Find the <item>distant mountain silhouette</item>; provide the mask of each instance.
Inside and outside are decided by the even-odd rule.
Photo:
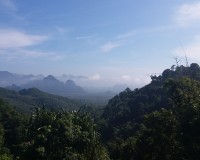
[[[11,73],[7,71],[0,71],[0,87],[3,87],[10,86],[14,84],[18,86],[26,83],[30,81],[42,78],[44,76],[40,75],[36,76],[32,75],[22,75]]]
[[[60,82],[60,81],[56,79],[53,75],[49,75],[43,79],[44,81],[51,82]]]
[[[5,89],[13,90],[17,92],[23,89],[36,88],[44,92],[51,93],[51,94],[63,96],[82,101],[87,102],[94,104],[103,105],[107,103],[110,98],[121,91],[127,87],[122,86],[114,87],[107,90],[109,92],[106,92],[106,89],[100,89],[96,88],[92,89],[83,89],[83,87],[77,85],[76,82],[80,80],[80,79],[84,79],[87,80],[87,77],[79,75],[80,76],[69,75],[65,75],[54,77],[56,76],[50,75],[46,76],[46,77],[42,75],[34,75],[30,74],[28,75],[24,75],[13,73],[11,73],[7,71],[0,71],[0,87],[7,88]]]
[[[83,87],[82,89],[81,87],[76,85],[74,81],[71,80],[67,80],[65,83],[65,87],[69,92],[76,93],[84,93]]]
[[[75,84],[75,82],[71,80],[68,80],[64,83],[55,78],[53,75],[48,75],[48,76],[44,78],[41,80],[37,80],[29,82],[21,86],[21,88],[37,88],[45,92],[46,92],[59,95],[66,96],[76,94],[83,94],[84,92],[83,88]]]

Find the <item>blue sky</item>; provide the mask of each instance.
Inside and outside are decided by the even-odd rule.
[[[127,84],[134,87],[139,87],[149,82],[151,74],[160,73],[165,69],[176,63],[174,59],[176,57],[181,60],[179,63],[185,65],[184,55],[188,55],[189,63],[195,62],[200,63],[200,0],[144,0],[60,0],[42,0],[38,1],[34,0],[0,0],[0,70],[5,70],[16,73],[25,74],[49,74],[60,75],[64,74],[69,75],[81,75],[86,78],[78,83],[93,85],[113,85],[119,83]]]

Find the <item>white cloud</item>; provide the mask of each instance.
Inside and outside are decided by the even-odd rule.
[[[105,44],[101,47],[101,50],[104,52],[108,52],[120,46],[118,43],[109,42]]]
[[[174,50],[173,52],[175,56],[185,57],[185,53],[187,56],[187,57],[193,60],[195,60],[200,61],[200,36],[196,36],[194,41],[189,44],[184,45],[183,47],[179,47]]]
[[[195,2],[197,3],[188,4],[184,4],[178,8],[177,7],[177,11],[176,11],[174,19],[175,23],[181,26],[188,26],[192,24],[195,24],[200,22],[200,2]]]
[[[89,80],[96,81],[100,80],[101,78],[102,77],[98,74],[95,74],[91,76],[90,75]]]
[[[132,78],[128,75],[123,75],[122,74],[121,79],[125,81],[130,81],[131,79]]]
[[[48,38],[45,36],[33,35],[27,34],[23,32],[11,29],[0,29],[0,49],[17,48],[30,46],[38,44],[46,40]]]
[[[27,49],[27,47],[33,46],[41,43],[48,39],[48,37],[46,36],[36,35],[28,34],[24,32],[13,29],[0,29],[0,53],[4,58],[8,59],[8,58],[13,60],[19,58],[19,57],[30,58],[44,58],[48,60],[55,61],[63,59],[63,57],[56,53],[51,52],[47,52],[31,50]]]

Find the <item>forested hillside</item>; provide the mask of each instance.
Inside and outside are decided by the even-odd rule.
[[[70,111],[65,111],[61,110],[59,111],[47,110],[44,108],[36,108],[32,115],[28,118],[17,112],[11,107],[6,104],[2,101],[0,101],[0,159],[3,160],[19,159],[22,160],[57,160],[61,159],[78,160],[91,160],[95,159],[104,160],[109,159],[105,148],[101,145],[100,141],[100,137],[95,128],[95,124],[88,114]]]
[[[0,98],[14,106],[18,110],[22,111],[23,112],[30,113],[31,109],[35,108],[36,107],[42,107],[58,109],[62,108],[65,110],[77,110],[81,105],[82,104],[77,101],[75,101],[65,97],[59,96],[54,95],[43,92],[35,88],[25,89],[22,90],[18,92],[17,91],[9,90],[4,88],[0,88]]]
[[[152,82],[142,88],[133,90],[127,89],[111,99],[107,105],[103,110],[96,109],[89,107],[83,107],[76,111],[50,110],[43,108],[36,108],[30,117],[25,117],[3,102],[0,103],[0,153],[1,159],[12,159],[57,160],[61,159],[74,160],[104,160],[108,159],[119,160],[200,160],[200,108],[200,68],[197,63],[189,66],[176,66],[166,70],[159,76],[152,76]],[[26,94],[30,90],[25,90],[17,93],[21,95]]]
[[[152,159],[164,159],[168,160],[177,159],[188,159],[195,160],[200,159],[200,101],[199,97],[200,93],[200,67],[196,64],[191,64],[191,67],[179,66],[174,66],[170,69],[163,71],[162,75],[156,76],[151,76],[152,80],[151,83],[140,89],[136,89],[132,91],[128,88],[123,92],[111,99],[105,109],[100,119],[100,129],[104,143],[107,145],[110,155],[112,159],[132,159],[136,160],[145,159],[147,160]]]

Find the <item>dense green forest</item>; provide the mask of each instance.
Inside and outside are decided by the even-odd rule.
[[[0,98],[4,99],[4,101],[8,102],[21,112],[28,113],[30,113],[31,109],[35,107],[57,108],[62,108],[65,110],[77,110],[82,104],[82,103],[78,101],[72,100],[68,98],[47,93],[39,90],[36,88],[24,89],[17,92],[18,91],[15,91],[3,88],[0,87]]]
[[[158,76],[151,76],[151,83],[139,89],[130,90],[129,88],[112,98],[106,106],[102,109],[97,109],[90,107],[81,107],[75,111],[57,110],[44,108],[35,108],[30,116],[17,111],[14,104],[11,106],[3,100],[0,101],[0,159],[5,160],[15,159],[26,160],[84,160],[104,160],[108,159],[119,160],[200,160],[200,69],[199,65],[194,63],[189,66],[173,66],[169,69],[164,70],[162,74]]]

